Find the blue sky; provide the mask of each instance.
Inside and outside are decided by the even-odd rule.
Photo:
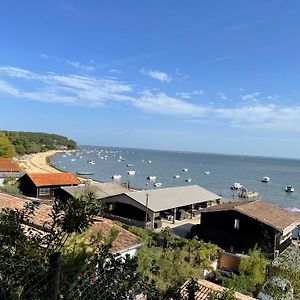
[[[62,134],[74,139],[80,144],[183,150],[205,152],[232,153],[300,158],[300,34],[300,3],[296,0],[280,1],[248,0],[225,1],[203,0],[178,1],[170,0],[101,1],[93,0],[69,1],[63,0],[41,1],[18,1],[10,0],[1,5],[0,16],[0,99],[1,109],[0,128],[9,130],[42,131]]]

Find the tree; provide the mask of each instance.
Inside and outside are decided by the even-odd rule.
[[[2,132],[0,130],[0,157],[7,158],[11,158],[15,156],[15,151],[13,146],[10,142],[6,135]]]
[[[236,300],[236,297],[234,295],[234,290],[230,289],[226,289],[222,292],[224,293],[217,294],[215,293],[211,293],[209,296],[208,300]]]

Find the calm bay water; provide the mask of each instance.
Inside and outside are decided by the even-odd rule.
[[[85,147],[70,155],[60,154],[51,158],[51,162],[60,169],[73,172],[80,171],[87,171],[96,172],[90,178],[102,181],[112,181],[112,175],[118,174],[122,175],[120,182],[130,182],[131,187],[153,189],[153,182],[147,181],[147,176],[156,176],[156,182],[160,182],[164,187],[196,184],[232,200],[233,192],[229,189],[233,182],[239,182],[251,191],[257,191],[262,199],[272,202],[283,207],[300,207],[300,160],[258,157],[181,152],[117,148],[107,147]],[[286,193],[284,189],[286,185],[292,185],[295,189],[295,193]],[[260,181],[263,176],[269,176],[271,181],[265,184]],[[128,170],[136,170],[135,175],[130,177],[127,173]],[[188,172],[182,172],[183,168],[188,168]],[[94,165],[87,162],[91,160],[95,161]],[[204,171],[209,171],[209,175],[205,175]],[[174,178],[174,175],[180,175],[180,178]],[[132,167],[127,167],[127,164],[132,164]],[[191,178],[191,182],[184,181]]]

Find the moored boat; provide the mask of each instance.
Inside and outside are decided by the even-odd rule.
[[[295,189],[293,189],[295,188],[290,185],[287,185],[285,189],[285,192],[294,192]]]
[[[270,178],[266,176],[265,176],[260,180],[263,182],[269,182],[270,180]]]
[[[153,187],[161,187],[162,185],[162,183],[158,183],[160,182],[152,184],[155,186]]]
[[[112,176],[112,179],[116,180],[121,179],[122,176],[118,174],[116,174]]]
[[[237,190],[243,188],[243,186],[238,182],[237,182],[233,183],[233,184],[230,188],[233,190]]]
[[[132,175],[130,176],[135,175],[136,171],[134,170],[129,170],[127,171],[128,175]]]
[[[150,180],[156,180],[156,176],[148,176],[147,179]]]
[[[95,173],[96,172],[84,171],[76,171],[76,174],[79,175],[84,175],[82,176],[87,175],[94,175]]]
[[[192,179],[190,178],[184,180],[187,182],[191,182]]]
[[[186,168],[182,169],[183,172],[187,172],[188,170],[188,168]]]
[[[179,177],[180,179],[180,175],[174,175],[174,178],[178,179]]]

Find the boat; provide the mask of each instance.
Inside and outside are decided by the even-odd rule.
[[[133,164],[127,164],[127,167],[133,167]]]
[[[156,180],[156,176],[148,176],[147,179],[150,180]]]
[[[295,189],[290,185],[287,185],[285,189],[285,192],[294,192]]]
[[[94,175],[95,173],[96,172],[82,171],[77,171],[76,174],[79,175]]]
[[[121,179],[122,176],[118,174],[116,174],[112,176],[112,179],[116,180]]]
[[[174,178],[180,178],[180,175],[174,175]]]
[[[92,160],[90,160],[86,162],[90,163],[88,164],[95,165],[95,162]]]
[[[247,190],[249,189],[244,188],[243,187],[238,195],[241,198],[253,198],[258,197],[258,192],[252,191]]]
[[[190,178],[184,180],[187,182],[191,182],[192,179]]]
[[[152,161],[150,160],[148,160],[148,163],[152,163]]]
[[[237,190],[243,188],[243,187],[240,183],[237,182],[233,183],[233,184],[230,188],[233,190]]]
[[[72,163],[73,162],[77,160],[74,158],[71,159]]]
[[[270,180],[270,178],[266,176],[265,176],[260,180],[263,182],[269,182]]]
[[[204,171],[204,173],[205,175],[209,175],[211,173],[208,171]]]
[[[188,170],[188,168],[186,168],[182,169],[183,172],[187,172]]]
[[[152,184],[155,186],[153,187],[161,187],[162,185],[162,183],[158,183],[160,182]]]
[[[129,170],[127,171],[128,175],[132,175],[130,176],[135,175],[136,171],[134,170]]]

